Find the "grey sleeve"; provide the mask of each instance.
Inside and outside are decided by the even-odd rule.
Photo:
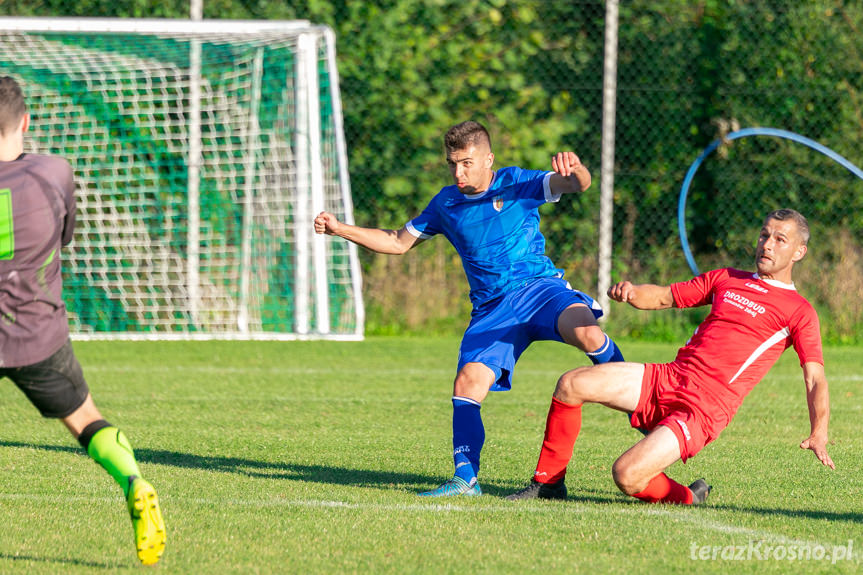
[[[71,167],[67,165],[68,169],[68,174],[63,183],[65,200],[66,213],[64,219],[61,240],[62,245],[65,246],[71,243],[73,236],[76,219],[76,209],[75,186],[73,175]]]

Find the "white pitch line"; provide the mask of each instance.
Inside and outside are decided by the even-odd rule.
[[[185,402],[202,403],[224,403],[241,404],[266,403],[270,405],[281,404],[307,405],[313,403],[336,404],[369,404],[373,403],[377,405],[396,404],[425,405],[451,407],[449,395],[439,399],[430,396],[422,399],[406,396],[399,397],[389,396],[382,398],[337,397],[285,396],[268,395],[264,396],[236,395],[193,396],[171,395],[169,391],[160,396],[154,391],[154,396],[147,401],[151,403],[164,402],[174,404]],[[118,391],[116,394],[109,392],[99,392],[101,401],[114,405],[131,404],[141,403],[139,399]],[[540,406],[547,406],[548,402],[544,401],[520,402],[523,407]]]
[[[165,366],[167,365],[142,367],[117,365],[117,366],[90,364],[84,366],[85,375],[90,372],[99,373],[141,373],[145,372],[149,374],[160,373],[179,374],[183,373],[218,374],[283,375],[300,375],[333,374],[333,368],[297,367],[284,366],[280,367],[268,367],[250,366],[246,367],[228,366],[185,366],[181,365]],[[404,376],[411,375],[446,374],[455,373],[455,366],[451,369],[435,368],[392,369],[373,369],[375,374]],[[348,371],[347,367],[344,371]]]
[[[453,513],[536,513],[554,515],[564,514],[591,515],[605,514],[661,516],[677,522],[687,523],[701,529],[727,534],[746,536],[752,540],[802,547],[816,547],[833,548],[835,544],[809,540],[802,540],[769,531],[748,528],[721,522],[704,516],[704,512],[710,512],[709,508],[680,510],[659,509],[647,506],[635,505],[623,508],[610,508],[606,505],[573,504],[557,505],[525,505],[521,503],[502,505],[473,505],[469,506],[447,503],[418,503],[414,504],[392,503],[359,503],[340,501],[308,499],[278,499],[260,500],[229,498],[225,499],[187,498],[167,495],[161,497],[162,501],[174,504],[187,504],[213,507],[229,505],[256,508],[296,507],[407,512]],[[0,500],[99,502],[117,502],[117,497],[0,493]]]
[[[212,365],[190,366],[176,365],[171,367],[166,365],[141,367],[122,365],[102,365],[90,363],[84,366],[85,375],[90,372],[97,373],[137,373],[145,371],[149,374],[169,373],[174,374],[182,373],[211,375],[216,374],[239,375],[245,374],[254,375],[332,375],[333,367],[283,366],[264,367],[260,366],[225,366],[221,367]],[[396,376],[402,378],[410,376],[420,376],[424,378],[453,378],[456,371],[454,362],[451,367],[396,368],[373,368],[371,371],[380,376]],[[542,370],[520,369],[518,378],[523,379],[530,377],[543,377],[549,379],[553,384],[563,370]],[[349,371],[349,367],[342,371]]]
[[[676,521],[688,523],[700,528],[727,534],[740,535],[745,535],[754,540],[761,540],[781,544],[792,544],[802,547],[808,546],[825,545],[816,541],[809,541],[792,538],[768,531],[747,528],[723,523],[707,518],[700,514],[683,511],[678,511],[659,509],[648,509],[644,511],[650,515],[664,516]]]

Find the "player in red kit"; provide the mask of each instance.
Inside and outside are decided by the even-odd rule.
[[[768,213],[758,238],[755,273],[728,268],[707,272],[690,280],[666,286],[621,282],[609,288],[609,297],[639,309],[660,309],[711,305],[711,312],[670,364],[611,363],[569,371],[560,377],[553,397],[538,465],[530,484],[507,499],[565,498],[564,477],[581,424],[581,407],[584,402],[598,403],[629,413],[632,426],[646,431],[647,435],[618,458],[612,469],[614,481],[624,493],[648,502],[695,504],[704,502],[711,488],[702,478],[687,487],[669,478],[663,471],[679,459],[685,461],[715,439],[730,422],[746,395],[765,375],[787,347],[793,347],[801,362],[812,430],[799,447],[811,450],[822,464],[835,468],[826,448],[828,439],[829,395],[824,369],[818,316],[809,302],[798,294],[792,281],[792,268],[807,252],[809,232],[807,220],[795,210],[783,209]]]

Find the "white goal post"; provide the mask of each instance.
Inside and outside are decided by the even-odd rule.
[[[0,74],[14,76],[22,85],[32,120],[25,151],[66,156],[76,173],[78,206],[76,234],[63,254],[64,294],[75,339],[362,339],[364,319],[360,269],[355,245],[314,234],[312,218],[324,208],[352,224],[353,215],[332,29],[300,21],[155,20],[67,18],[0,18]]]

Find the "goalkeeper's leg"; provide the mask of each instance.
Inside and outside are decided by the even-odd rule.
[[[91,457],[105,469],[123,489],[134,530],[138,558],[145,565],[154,564],[159,560],[165,548],[166,534],[164,522],[155,488],[142,478],[131,445],[121,430],[112,426],[96,412],[97,419],[86,425],[78,437],[79,441]],[[87,403],[92,404],[92,399],[88,397]]]
[[[89,423],[78,437],[79,441],[91,457],[105,469],[123,489],[133,527],[138,558],[145,566],[156,563],[164,551],[166,540],[165,526],[156,492],[152,485],[142,478],[130,444],[122,431],[108,423],[100,417]],[[93,403],[89,397],[88,402]]]
[[[93,459],[109,472],[122,489],[126,497],[135,533],[138,556],[143,563],[150,564],[157,562],[165,547],[165,528],[155,489],[143,480],[130,444],[122,432],[105,421],[95,406],[70,342],[68,340],[61,348],[47,359],[25,367],[3,370],[2,374],[12,379],[44,417],[60,419]]]

